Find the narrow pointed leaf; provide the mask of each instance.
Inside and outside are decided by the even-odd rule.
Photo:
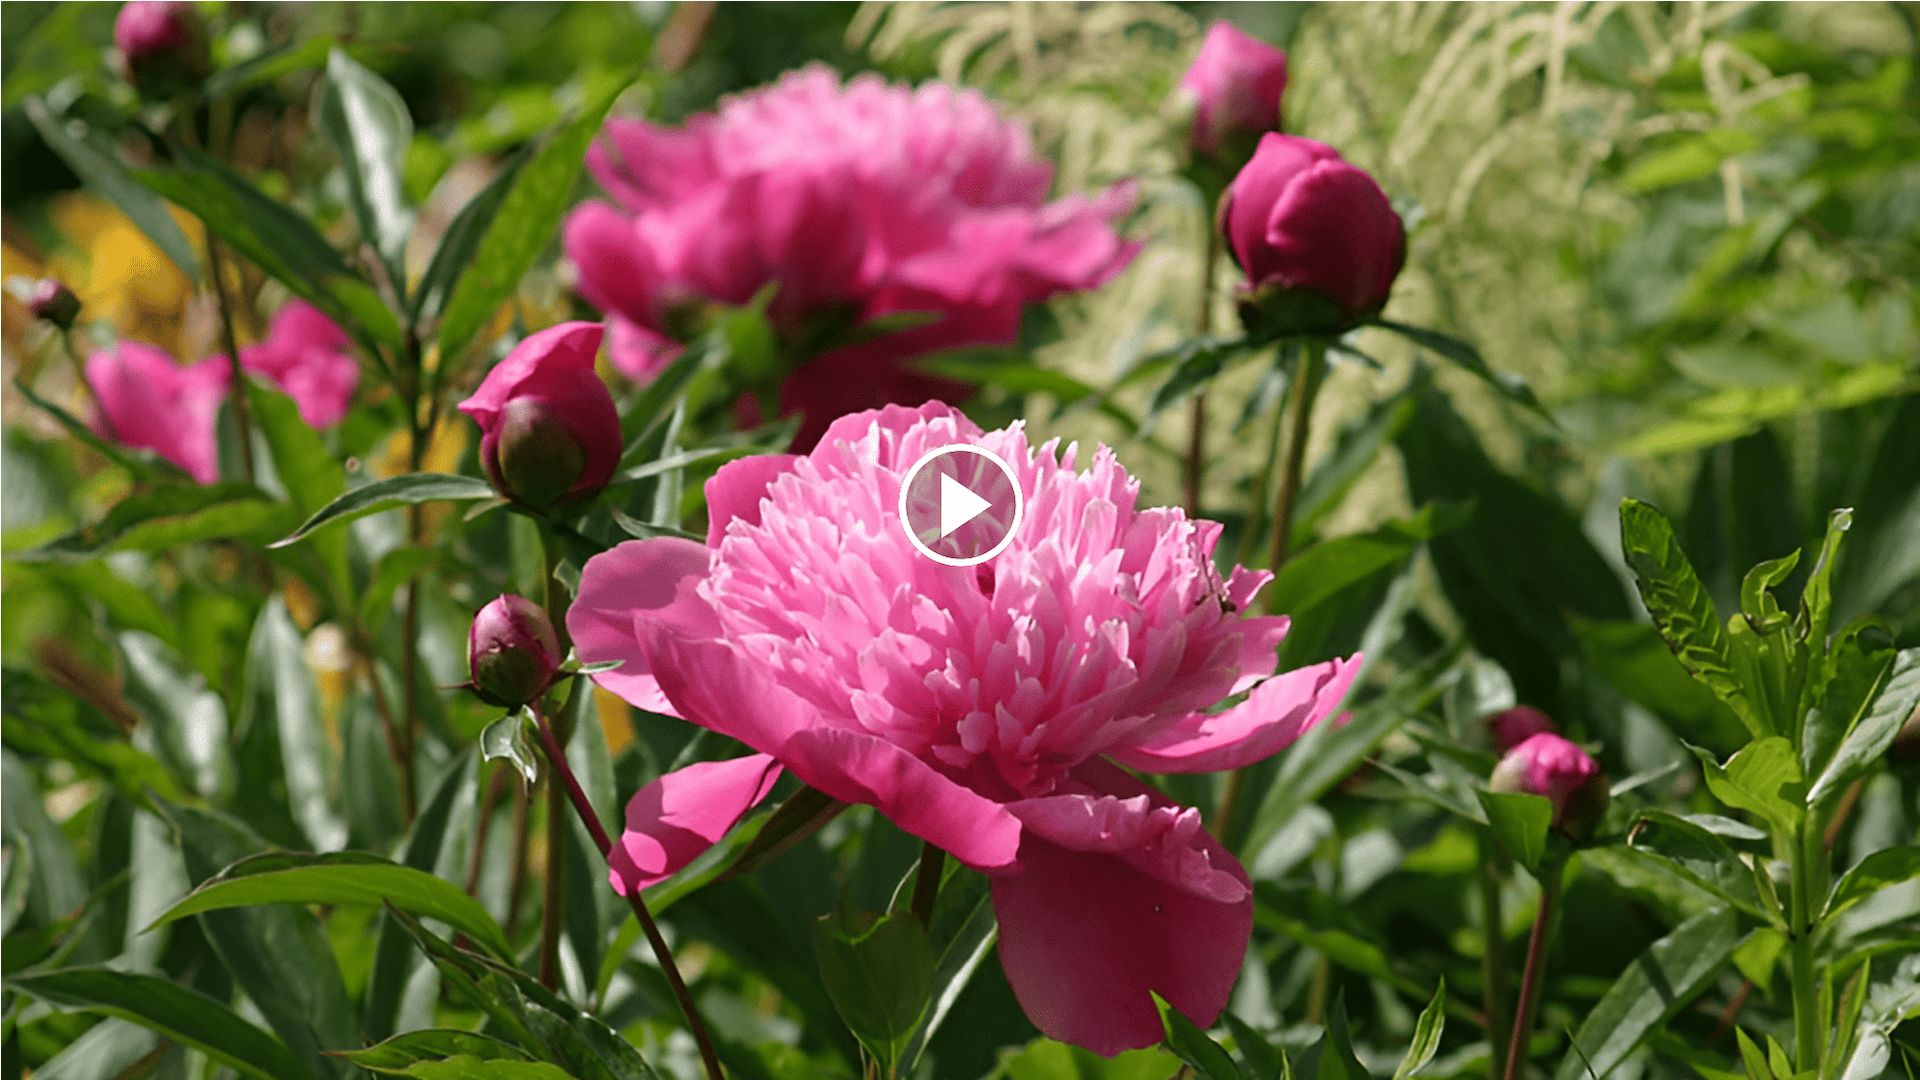
[[[348,490],[318,511],[290,535],[270,547],[284,547],[300,540],[320,529],[339,525],[369,514],[417,503],[440,500],[466,500],[492,498],[495,492],[485,479],[449,474],[411,473],[372,483]]]

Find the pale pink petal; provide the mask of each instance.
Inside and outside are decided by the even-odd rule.
[[[1242,635],[1240,655],[1240,675],[1229,692],[1236,694],[1243,692],[1273,673],[1278,661],[1277,651],[1290,626],[1290,618],[1286,616],[1256,616],[1243,618],[1239,625]],[[1233,583],[1229,581],[1229,602],[1233,603]],[[1237,610],[1245,610],[1245,602],[1235,603]]]
[[[642,889],[672,876],[727,833],[740,818],[770,792],[781,771],[780,765],[767,755],[755,754],[725,761],[701,762],[662,776],[637,792],[626,806],[624,831],[609,853],[609,877],[615,891],[623,896],[633,889]]]
[[[1236,860],[1202,829],[1190,834],[1191,846],[1213,867],[1232,876],[1242,887],[1241,900],[1224,904],[1143,872],[1116,853],[1070,850],[1028,827],[1019,848],[1020,872],[991,879],[1002,965],[1022,1008],[1043,1034],[1108,1056],[1160,1042],[1164,1032],[1151,993],[1156,993],[1201,1027],[1210,1027],[1226,1003],[1240,971],[1250,937],[1254,906],[1249,881]],[[1169,806],[1164,798],[1114,768],[1102,775],[1082,770],[1116,796]]]
[[[816,728],[793,735],[778,756],[803,781],[843,802],[873,805],[901,828],[942,848],[961,862],[980,870],[1000,870],[1012,864],[1021,843],[1021,826],[1007,808],[956,783],[894,744],[870,735],[834,728]]]
[[[592,676],[598,684],[644,710],[678,716],[659,688],[635,628],[637,618],[672,626],[688,636],[717,637],[721,628],[711,608],[696,592],[708,570],[709,552],[705,546],[678,538],[665,537],[625,542],[588,560],[582,572],[579,594],[567,613],[567,627],[583,663],[622,662],[620,667]]]
[[[1110,756],[1125,766],[1152,773],[1191,773],[1236,769],[1260,761],[1292,744],[1308,728],[1326,719],[1340,703],[1360,668],[1361,654],[1286,672],[1256,686],[1244,702],[1218,714],[1196,713],[1181,719],[1139,745],[1112,750]]]

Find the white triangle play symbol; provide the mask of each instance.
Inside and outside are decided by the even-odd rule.
[[[940,502],[940,537],[944,538],[982,513],[993,505],[943,473],[941,477]]]

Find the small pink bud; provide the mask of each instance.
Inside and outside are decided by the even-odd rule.
[[[1534,794],[1548,798],[1553,807],[1553,827],[1578,841],[1589,839],[1605,813],[1610,797],[1608,781],[1598,762],[1576,745],[1555,733],[1535,734],[1511,749],[1495,768],[1487,787],[1494,792]]]
[[[571,321],[530,335],[491,371],[473,395],[458,407],[481,425],[481,463],[500,494],[537,509],[596,495],[610,480],[624,448],[620,423],[610,392],[594,371],[594,358],[604,333],[601,325]]]
[[[1537,734],[1560,734],[1559,726],[1542,711],[1531,706],[1523,705],[1487,716],[1484,721],[1496,743],[1503,752],[1511,750]]]
[[[51,323],[63,331],[71,328],[81,309],[80,299],[62,282],[53,278],[43,278],[35,284],[29,305],[32,314],[37,318]]]
[[[534,700],[549,687],[562,660],[558,638],[545,612],[531,601],[513,594],[503,594],[483,607],[476,615],[470,631],[469,656],[473,689],[484,701],[497,706],[516,707]]]
[[[185,0],[132,0],[122,7],[115,21],[114,40],[122,59],[124,77],[149,99],[163,99],[200,86],[212,72],[208,25],[195,5]]]

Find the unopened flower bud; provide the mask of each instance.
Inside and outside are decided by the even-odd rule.
[[[1610,797],[1608,781],[1598,762],[1573,743],[1556,734],[1544,733],[1532,736],[1511,749],[1495,768],[1488,785],[1490,791],[1545,796],[1553,806],[1553,827],[1579,842],[1590,838],[1606,811]]]
[[[1286,53],[1242,32],[1224,20],[1209,28],[1197,57],[1179,82],[1179,92],[1192,97],[1195,109],[1188,137],[1189,147],[1202,154],[1227,152],[1226,142],[1244,143],[1244,149],[1233,155],[1236,164],[1249,155],[1256,137],[1279,126],[1281,101],[1287,80]]]
[[[594,357],[604,332],[598,324],[571,321],[530,335],[491,371],[471,398],[459,405],[482,429],[481,461],[496,489],[506,497],[537,509],[593,496],[608,484],[623,450],[620,421],[609,392],[594,371]]]
[[[511,497],[536,509],[548,508],[566,495],[583,472],[586,461],[582,445],[565,424],[542,402],[527,397],[510,401],[503,407],[497,455],[497,469]]]
[[[209,77],[212,68],[208,28],[196,5],[185,0],[133,0],[122,7],[115,21],[114,40],[123,61],[122,75],[145,97],[156,101],[199,86]]]
[[[35,283],[29,306],[33,316],[51,323],[63,331],[71,328],[81,309],[79,298],[62,282],[54,278],[44,278]]]
[[[1553,720],[1540,710],[1531,706],[1522,705],[1487,716],[1484,722],[1501,752],[1510,751],[1533,736],[1545,733],[1558,735],[1560,730]]]
[[[545,612],[538,605],[517,595],[503,594],[482,608],[476,615],[470,631],[469,654],[472,688],[488,704],[514,708],[534,700],[550,686],[562,660],[558,638]]]

